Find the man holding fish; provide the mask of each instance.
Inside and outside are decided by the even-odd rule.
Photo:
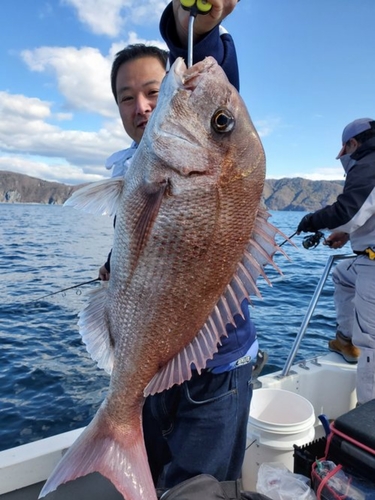
[[[173,0],[161,18],[161,31],[169,47],[173,65],[165,78],[165,53],[143,46],[131,46],[117,55],[112,68],[112,87],[125,130],[134,141],[130,150],[117,153],[109,159],[116,177],[89,185],[75,193],[65,204],[93,213],[116,214],[115,234],[109,269],[100,271],[101,278],[108,281],[108,287],[97,287],[79,319],[80,334],[92,358],[111,375],[109,390],[95,417],[58,464],[41,492],[42,497],[62,484],[95,471],[107,477],[127,500],[156,500],[155,486],[172,487],[191,477],[204,473],[214,475],[219,481],[239,478],[245,450],[247,421],[252,391],[251,380],[254,360],[258,351],[255,328],[249,317],[248,303],[250,294],[257,293],[256,280],[278,249],[274,238],[277,230],[267,222],[268,216],[261,206],[265,175],[265,157],[262,145],[238,90],[238,71],[233,40],[218,25],[234,8],[237,0],[212,0],[212,10],[205,16],[198,16],[194,24],[194,65],[187,67],[180,55],[185,55],[189,13],[182,9],[179,0]]]
[[[228,337],[224,339],[213,359],[207,362],[207,368],[200,373],[194,370],[190,380],[161,393],[147,398],[143,411],[143,425],[146,446],[151,470],[155,484],[160,484],[164,467],[168,465],[162,485],[171,487],[196,474],[208,473],[220,480],[234,480],[239,477],[245,449],[247,420],[252,391],[250,385],[252,370],[258,351],[255,328],[249,317],[248,302],[244,300],[242,307],[244,317],[236,316],[236,327],[227,325]],[[114,154],[106,161],[106,168],[112,168],[112,176],[123,175],[142,137],[149,118],[157,102],[158,90],[164,76],[168,53],[151,46],[131,46],[118,53],[112,68],[111,81],[113,94],[117,103],[125,131],[134,141],[131,148]],[[219,31],[218,23],[234,9],[237,0],[212,2],[212,15],[198,15],[194,23],[194,46],[193,63],[211,54],[220,62],[232,84],[239,88],[239,77],[234,44],[230,34]],[[161,32],[169,47],[171,64],[178,57],[185,57],[188,40],[187,27],[189,12],[181,7],[181,0],[176,0],[166,8],[161,20]],[[100,270],[101,280],[109,280],[110,255],[106,263]],[[194,412],[194,423],[188,416]]]

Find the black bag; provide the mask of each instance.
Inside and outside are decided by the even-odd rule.
[[[201,474],[185,481],[168,490],[158,491],[158,499],[161,500],[270,500],[268,496],[254,492],[246,492],[240,490],[240,481],[230,481],[220,482],[210,475],[206,474]]]
[[[331,433],[328,439],[328,446],[326,451],[327,459],[344,466],[352,468],[360,475],[373,482],[375,474],[375,399],[367,402],[353,409],[337,418],[331,425]]]

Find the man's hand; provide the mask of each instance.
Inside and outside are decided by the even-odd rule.
[[[106,268],[104,264],[103,266],[100,267],[99,272],[99,276],[100,280],[105,281],[109,281],[110,277],[110,274]]]
[[[297,234],[299,234],[302,232],[316,232],[317,228],[313,225],[312,220],[313,213],[309,213],[302,218],[298,226],[297,230]]]
[[[233,11],[239,0],[209,0],[209,3],[211,3],[212,7],[208,14],[203,15],[198,14],[195,20],[193,29],[194,33],[193,42],[199,41],[202,37],[216,26]],[[173,0],[173,8],[177,32],[181,43],[186,48],[188,41],[188,27],[190,12],[182,7],[180,0]]]
[[[348,242],[350,238],[348,233],[342,232],[334,232],[327,238],[326,239],[323,244],[328,246],[331,248],[336,249],[341,248]]]

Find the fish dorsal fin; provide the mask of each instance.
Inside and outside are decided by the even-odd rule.
[[[282,275],[281,271],[273,260],[273,255],[278,251],[284,253],[276,243],[275,236],[277,233],[287,240],[289,239],[278,229],[268,222],[269,215],[267,211],[260,208],[256,218],[251,238],[244,252],[243,257],[229,285],[224,293],[224,295],[230,305],[230,309],[233,315],[242,314],[240,305],[245,298],[251,302],[250,296],[255,295],[261,298],[260,292],[256,284],[257,278],[261,275],[271,287],[272,285],[264,270],[265,265],[270,264]]]
[[[91,356],[93,360],[97,362],[99,368],[104,369],[107,373],[111,374],[114,361],[114,345],[111,338],[108,324],[104,310],[104,306],[106,301],[107,287],[107,283],[104,284],[89,293],[91,296],[88,304],[79,314],[79,319],[78,324],[80,334],[88,352]]]
[[[285,235],[267,221],[269,214],[264,210],[260,209],[256,218],[253,232],[242,259],[231,281],[226,288],[205,324],[190,344],[171,360],[157,373],[143,391],[145,396],[151,395],[162,391],[191,378],[192,372],[192,363],[199,374],[205,367],[208,359],[212,359],[220,343],[220,338],[227,335],[226,325],[231,324],[235,326],[234,316],[239,315],[243,317],[241,306],[242,301],[246,298],[250,301],[250,295],[254,294],[261,297],[255,282],[260,274],[271,284],[263,269],[266,264],[270,264],[282,274],[272,259],[273,255],[281,248],[275,242],[275,234]]]
[[[123,177],[117,177],[102,181],[92,183],[74,192],[70,198],[64,203],[64,206],[68,206],[96,215],[107,215],[111,216],[115,214],[124,183]]]

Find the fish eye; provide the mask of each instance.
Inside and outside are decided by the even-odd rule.
[[[234,127],[235,123],[235,119],[232,113],[226,108],[221,107],[216,110],[211,119],[211,125],[214,130],[219,133],[227,133],[232,131]]]

